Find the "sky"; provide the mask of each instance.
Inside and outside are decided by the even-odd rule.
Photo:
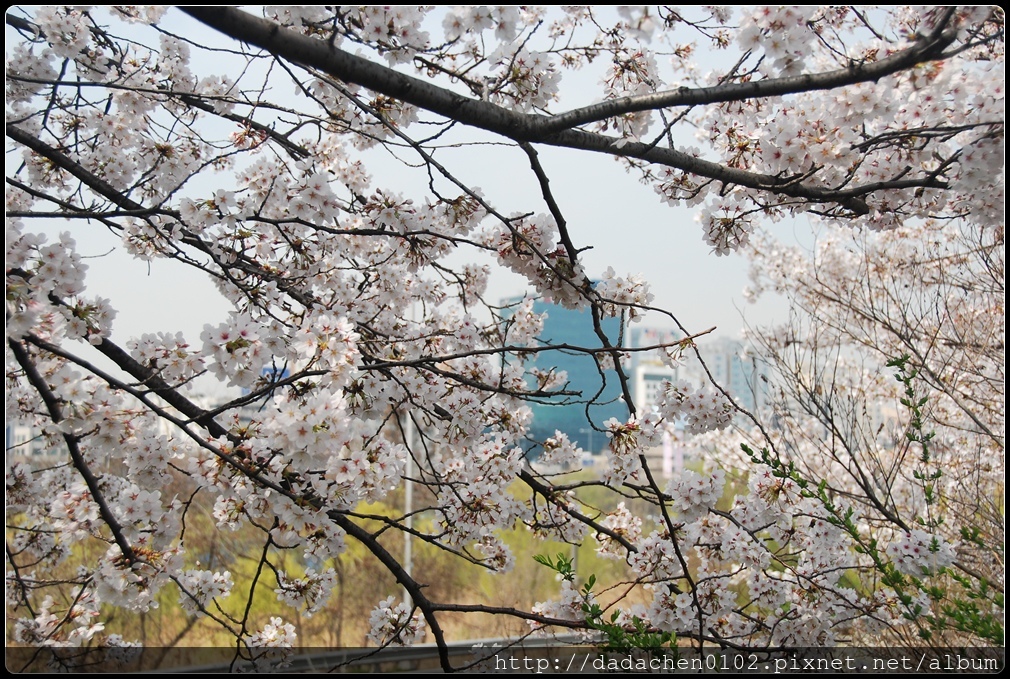
[[[747,284],[747,260],[737,254],[718,258],[704,242],[701,227],[694,219],[694,209],[666,206],[652,188],[626,172],[619,162],[606,155],[549,147],[536,147],[576,246],[593,248],[581,255],[589,277],[598,277],[610,265],[619,277],[639,273],[650,283],[655,306],[670,310],[691,334],[715,327],[712,336],[738,337],[744,324],[761,325],[785,319],[787,307],[782,299],[765,299],[754,305],[744,302],[743,289]],[[118,312],[112,337],[119,342],[144,333],[181,330],[191,344],[198,344],[203,325],[223,322],[229,309],[206,277],[181,273],[175,262],[133,260],[121,252],[119,239],[100,226],[54,222],[44,226],[50,234],[70,228],[88,262],[88,294],[110,298]],[[525,154],[519,148],[496,145],[440,149],[437,158],[471,187],[478,187],[501,213],[548,212]],[[361,153],[374,179],[372,188],[392,189],[419,200],[426,194],[427,173],[407,168],[380,148]],[[561,87],[567,98],[551,110],[562,110],[595,100],[601,71],[565,72]],[[198,43],[215,38],[212,31],[174,9],[162,21],[167,28]],[[526,289],[521,278],[501,269],[491,277],[487,299],[496,300],[520,294]],[[776,224],[777,236],[790,242],[810,229],[802,220]],[[227,63],[205,70],[194,50],[195,73],[227,72]],[[671,320],[649,316],[642,324],[671,327]],[[680,131],[677,143],[694,141],[689,129]],[[7,154],[8,173],[20,154]],[[28,228],[41,226],[33,220]]]
[[[592,248],[581,255],[589,277],[598,277],[611,265],[619,276],[641,274],[650,284],[656,306],[670,310],[693,333],[715,326],[719,335],[737,336],[745,322],[765,324],[782,315],[785,307],[781,300],[767,300],[748,305],[741,291],[748,283],[746,258],[740,255],[716,256],[705,242],[692,209],[664,205],[651,187],[641,184],[610,156],[539,146],[540,161],[551,178],[551,186],[576,246]],[[179,277],[179,265],[159,259],[147,264],[118,253],[119,239],[95,225],[90,233],[76,225],[71,229],[89,262],[88,285],[90,293],[112,298],[120,312],[115,331],[136,333],[175,329],[198,334],[204,323],[222,321],[228,306],[213,304],[217,289],[200,275]],[[501,212],[548,212],[524,154],[518,148],[486,147],[453,150],[443,160],[450,170],[483,192]],[[370,152],[368,165],[379,187],[401,191],[420,200],[427,177]],[[495,300],[523,293],[523,279],[506,271],[496,271],[490,282],[488,299]],[[793,238],[796,227],[786,222],[777,225],[782,238]],[[670,325],[670,320],[648,317],[644,323]],[[49,229],[58,231],[69,227],[55,222]],[[199,300],[200,314],[194,314],[194,300]],[[461,256],[472,260],[470,251]]]

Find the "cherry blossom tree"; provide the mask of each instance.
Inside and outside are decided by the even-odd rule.
[[[774,365],[779,376],[766,420],[775,420],[776,447],[809,478],[827,479],[831,489],[875,506],[880,521],[894,532],[889,547],[898,571],[919,576],[921,564],[909,554],[955,558],[951,545],[957,544],[956,563],[966,582],[947,581],[949,588],[936,591],[932,608],[937,617],[957,616],[957,596],[968,597],[959,587],[990,583],[998,597],[1003,588],[1004,391],[1004,246],[1002,229],[981,228],[977,224],[926,220],[884,232],[840,231],[825,227],[812,254],[780,244],[764,235],[751,242],[756,293],[770,287],[789,296],[797,313],[789,324],[756,332],[762,357]],[[955,635],[944,635],[945,625],[934,625],[935,642],[957,643]],[[762,432],[753,431],[753,445],[762,445]]]
[[[38,7],[8,12],[7,97],[7,416],[34,424],[64,455],[55,467],[7,463],[7,592],[12,641],[28,646],[122,646],[135,640],[104,631],[115,610],[146,611],[172,593],[183,610],[232,638],[235,659],[254,657],[264,647],[299,643],[289,613],[309,616],[324,607],[336,584],[334,562],[352,543],[363,546],[407,592],[407,601],[379,597],[367,622],[376,645],[433,641],[450,670],[445,616],[492,615],[522,621],[529,632],[600,629],[593,605],[617,626],[638,626],[714,647],[775,650],[871,640],[952,621],[932,583],[956,581],[978,624],[951,627],[969,643],[992,640],[1002,598],[1002,569],[979,569],[973,543],[1002,559],[1002,512],[972,504],[963,490],[981,475],[990,493],[1002,468],[1002,307],[991,288],[1003,277],[1003,14],[991,8],[706,8],[683,13],[668,8],[582,8],[268,7],[259,16],[233,8]],[[872,366],[872,398],[904,398],[904,444],[885,444],[858,411],[839,415],[805,378],[829,364],[815,356],[793,362],[791,391],[776,419],[750,413],[757,434],[729,428],[738,410],[723,390],[670,384],[654,413],[635,403],[621,359],[632,349],[602,329],[608,316],[632,324],[648,310],[676,321],[676,309],[653,309],[648,284],[629,270],[594,283],[581,258],[587,243],[565,216],[537,150],[547,145],[615,157],[668,204],[694,206],[713,252],[752,251],[760,281],[792,292],[812,316],[802,347],[867,346],[894,367]],[[394,548],[405,534],[488,571],[506,571],[516,562],[502,534],[518,526],[562,542],[596,541],[601,553],[627,562],[629,577],[596,593],[563,566],[558,598],[524,609],[436,597],[424,573],[409,572]],[[227,318],[209,318],[199,339],[168,331],[114,340],[115,301],[90,295],[79,242],[96,226],[114,235],[124,253],[211,279],[232,307]],[[580,455],[564,434],[532,441],[530,403],[558,397],[588,403],[599,395],[574,393],[564,375],[528,367],[529,358],[561,348],[589,355],[620,382],[630,419],[593,423],[608,436],[610,512],[585,500],[600,481],[539,471],[526,460],[534,448],[560,467]],[[440,152],[445,145],[500,144],[525,158],[541,192],[507,204],[491,200]],[[531,295],[593,313],[598,344],[557,347],[542,337],[543,319],[528,302],[504,309],[485,295],[492,264],[524,277]],[[841,233],[880,233],[861,260],[831,241],[817,267],[795,266],[758,228],[802,213]],[[208,510],[217,531],[252,530],[260,537],[254,576],[239,579],[237,568],[203,569],[190,549],[193,524]],[[643,455],[673,425],[721,446],[705,468],[660,484]],[[403,194],[389,176],[372,176],[364,158],[384,147],[422,178],[426,196]],[[594,104],[566,108],[565,77],[604,63]],[[244,392],[221,405],[201,404],[190,387],[203,374]],[[409,478],[423,502],[411,512],[371,511]],[[58,239],[42,233],[53,218],[70,222]],[[264,590],[277,597],[271,611],[253,605]],[[819,446],[825,421],[840,446]],[[283,558],[293,553],[304,566],[288,573]],[[773,359],[793,345],[767,343]],[[682,129],[696,133],[697,147],[682,143]],[[988,530],[970,532],[984,510]],[[952,486],[933,482],[952,468]]]

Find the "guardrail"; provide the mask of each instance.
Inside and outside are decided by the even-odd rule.
[[[409,647],[363,648],[343,648],[291,655],[283,655],[272,649],[260,649],[262,655],[253,661],[241,659],[161,671],[179,673],[264,672],[308,673],[373,672],[440,670],[439,650],[436,644],[419,644]],[[494,638],[451,642],[447,644],[450,661],[458,669],[497,671],[520,670],[523,660],[548,657],[552,649],[583,647],[586,640],[582,635],[554,635],[547,637]],[[518,665],[509,661],[516,657]]]
[[[129,647],[119,648],[7,647],[5,657],[8,670],[17,672],[50,671],[101,673],[112,672],[195,674],[224,673],[311,673],[441,671],[439,648],[434,644],[420,644],[409,647],[300,649],[199,647]],[[561,661],[595,651],[582,634],[479,639],[447,643],[450,662],[456,670],[510,672],[560,665]]]

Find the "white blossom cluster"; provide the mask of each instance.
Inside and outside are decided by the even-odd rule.
[[[442,23],[446,40],[478,40],[485,31],[494,28],[494,38],[505,43],[511,42],[516,36],[523,18],[521,13],[529,10],[512,6],[489,6],[473,7],[457,6],[449,9]]]
[[[205,325],[201,338],[203,342],[203,354],[211,358],[208,369],[221,380],[227,379],[229,384],[241,387],[251,387],[258,378],[262,370],[270,362],[271,353],[267,346],[270,342],[270,337],[261,337],[261,327],[249,317],[238,314],[232,314],[228,322],[213,327],[209,324]]]
[[[594,290],[604,301],[603,309],[607,315],[618,316],[626,312],[630,321],[640,321],[644,314],[643,307],[650,305],[654,298],[653,294],[649,291],[649,284],[639,275],[631,275],[626,279],[616,276],[612,267],[608,267],[599,281],[595,285]]]
[[[607,528],[615,534],[625,539],[633,545],[638,545],[642,536],[642,519],[629,511],[624,502],[620,502],[614,511],[609,514],[599,524]],[[611,536],[605,533],[597,533],[596,539],[599,544],[597,553],[607,558],[625,558],[629,556],[625,547]]]
[[[764,6],[753,12],[745,12],[737,40],[744,49],[762,49],[766,55],[769,63],[765,68],[776,74],[787,75],[795,75],[803,71],[804,60],[810,51],[810,45],[818,38],[812,27],[812,21],[822,10],[816,7],[774,7]]]
[[[131,340],[127,343],[127,347],[131,352],[131,356],[158,373],[171,384],[180,384],[195,377],[204,367],[201,354],[190,349],[181,332],[171,334],[162,332],[155,334],[144,334],[140,338]]]
[[[540,459],[542,463],[559,467],[563,469],[570,468],[577,468],[581,462],[582,450],[569,440],[567,434],[556,430],[554,435],[543,442],[543,453]]]
[[[639,456],[645,449],[659,444],[662,439],[662,419],[654,413],[647,413],[642,416],[633,415],[624,423],[613,417],[605,423],[610,444],[608,452],[610,467],[604,474],[604,482],[615,487],[622,484],[630,477],[635,477],[641,473],[642,468]]]
[[[695,388],[683,381],[665,383],[664,390],[658,402],[659,409],[663,416],[672,422],[684,418],[687,432],[694,434],[699,434],[716,429],[722,429],[730,423],[735,412],[732,405],[723,394],[709,387]]]
[[[709,475],[704,475],[689,469],[682,471],[679,479],[674,479],[669,482],[666,491],[672,498],[671,505],[684,520],[691,521],[707,513],[721,499],[725,485],[725,472],[721,469],[717,469]]]
[[[440,512],[450,540],[458,545],[473,541],[485,543],[482,552],[489,549],[488,540],[496,542],[501,538],[495,536],[498,527],[511,524],[517,519],[526,515],[528,510],[511,495],[505,491],[523,463],[522,451],[519,447],[505,448],[500,441],[489,440],[480,443],[471,450],[469,461],[457,458],[446,462],[444,476],[446,487],[439,498]]]
[[[503,45],[501,49],[489,57],[496,66],[505,67],[507,75],[503,82],[489,82],[489,100],[514,109],[525,111],[546,109],[552,101],[557,99],[561,76],[548,53],[532,51],[523,48],[513,53],[511,46]]]
[[[935,573],[940,569],[953,565],[957,558],[956,545],[948,542],[941,536],[915,528],[903,534],[901,538],[888,546],[887,551],[897,569],[905,574],[918,577]]]
[[[297,635],[294,625],[285,622],[279,617],[271,617],[269,622],[260,630],[251,635],[248,640],[248,645],[253,648],[292,648],[297,640]]]
[[[183,572],[179,577],[180,592],[179,597],[179,602],[185,612],[196,613],[204,609],[215,599],[228,597],[234,584],[231,573],[227,571],[214,571],[193,569]]]
[[[683,631],[690,630],[696,623],[697,610],[692,594],[684,592],[676,593],[664,587],[658,585],[654,590],[654,596],[646,611],[647,618],[660,629],[666,631]]]
[[[86,646],[96,635],[104,630],[105,624],[97,620],[100,616],[99,601],[91,590],[75,589],[73,603],[69,607],[59,603],[48,595],[44,598],[34,618],[19,618],[14,625],[13,638],[17,643],[33,646],[66,647],[77,647]],[[65,625],[68,620],[71,624]]]
[[[664,529],[654,531],[644,538],[634,543],[638,549],[627,556],[629,564],[638,576],[649,581],[673,581],[678,578],[683,577],[684,573],[675,548],[668,532]]]
[[[489,237],[488,244],[497,251],[498,260],[513,271],[524,276],[546,300],[570,309],[582,308],[586,303],[582,290],[588,282],[580,264],[572,262],[567,251],[558,241],[557,226],[550,217],[541,214],[497,228]]]
[[[412,614],[411,607],[405,602],[395,603],[395,597],[390,596],[378,604],[371,614],[369,620],[370,630],[368,636],[369,640],[381,646],[391,645],[402,646],[410,646],[423,640],[425,636],[425,622],[419,610]]]
[[[329,600],[336,584],[336,572],[331,568],[318,573],[313,568],[307,568],[303,577],[299,578],[291,578],[283,571],[278,573],[278,587],[274,590],[279,600],[292,607],[299,608],[304,604],[304,615],[309,618],[324,607]]]
[[[116,314],[108,299],[100,298],[88,299],[82,296],[85,289],[85,275],[88,267],[76,251],[76,241],[66,232],[61,233],[57,243],[46,245],[46,235],[23,233],[21,224],[16,221],[7,225],[6,240],[7,266],[25,271],[30,277],[32,285],[16,284],[7,288],[14,304],[8,323],[12,332],[24,332],[42,320],[38,313],[51,307],[51,297],[62,299],[67,303],[56,306],[58,316],[48,319],[49,323],[55,323],[47,334],[56,333],[55,338],[85,339],[96,344],[109,334]],[[8,196],[8,208],[18,203]]]
[[[615,54],[612,62],[603,78],[604,92],[604,99],[613,99],[626,96],[645,95],[655,91],[659,86],[659,68],[654,54],[650,50],[640,49],[635,55],[624,45],[615,46]],[[602,122],[599,126],[602,130],[614,128],[623,141],[642,139],[656,118],[651,110],[626,113],[619,117]]]
[[[118,546],[113,546],[106,552],[94,574],[95,582],[95,594],[102,602],[129,610],[146,612],[159,607],[158,595],[161,589],[171,581],[169,575],[182,571],[183,560],[179,549],[155,550],[145,550],[145,562],[131,565],[124,558]]]

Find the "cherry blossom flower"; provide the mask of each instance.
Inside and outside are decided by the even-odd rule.
[[[396,598],[391,596],[379,603],[377,607],[373,610],[369,620],[370,630],[368,637],[370,641],[383,646],[387,645],[410,646],[423,640],[425,635],[425,623],[419,612],[411,613],[411,608],[405,603],[394,604]]]

